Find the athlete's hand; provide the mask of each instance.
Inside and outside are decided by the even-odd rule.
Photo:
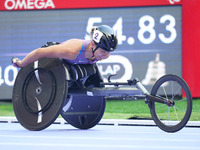
[[[14,67],[20,67],[21,60],[15,57],[13,57],[12,60],[11,60]]]

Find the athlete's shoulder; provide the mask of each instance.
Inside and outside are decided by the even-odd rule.
[[[62,45],[74,43],[82,43],[84,41],[82,39],[78,39],[74,38],[72,39],[71,39],[61,42]]]

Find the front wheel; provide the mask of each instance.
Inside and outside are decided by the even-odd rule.
[[[183,128],[187,123],[190,117],[192,110],[192,98],[190,90],[186,82],[181,78],[177,76],[173,75],[166,75],[162,77],[161,77],[154,85],[151,92],[151,95],[161,97],[173,103],[175,105],[172,105],[168,106],[168,105],[157,102],[155,102],[151,101],[150,109],[152,117],[157,126],[161,129],[167,132],[176,132]]]

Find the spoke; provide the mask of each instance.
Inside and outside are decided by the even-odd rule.
[[[164,86],[162,87],[167,100],[168,100],[168,97]]]
[[[170,99],[173,100],[174,98],[180,90],[182,87],[180,87],[176,92],[172,98]]]
[[[181,110],[179,111],[185,112],[185,110],[179,108],[179,107],[173,106],[177,108],[175,109]]]
[[[161,120],[162,120],[165,115],[168,111],[169,107],[160,118],[159,116],[160,121]]]
[[[177,108],[173,107],[176,115],[177,120],[180,121],[177,114],[176,109]]]
[[[160,108],[161,107],[166,106],[166,104],[162,104],[162,105],[157,106],[154,108]],[[160,104],[160,103],[159,102],[159,104]]]
[[[184,99],[177,100],[176,103],[177,103],[187,100],[187,98],[182,98]]]
[[[170,119],[170,107],[168,107],[168,122]]]
[[[172,89],[171,93],[172,91],[172,98],[173,96],[174,91],[173,93],[174,90],[173,87],[173,82],[171,82]]]

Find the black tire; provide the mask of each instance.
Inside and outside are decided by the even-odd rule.
[[[74,127],[80,129],[89,129],[97,125],[102,118],[105,111],[106,104],[106,100],[104,97],[100,96],[99,97],[95,96],[83,96],[81,97],[77,96],[73,96],[71,100],[69,99],[71,98],[66,99],[65,105],[63,106],[69,105],[67,104],[71,103],[70,108],[66,111],[64,111],[64,106],[63,108],[60,114],[65,120],[68,123]],[[88,108],[89,105],[92,108]],[[73,110],[69,109],[72,108],[73,108]]]
[[[65,120],[67,122],[74,127],[78,128],[79,129],[89,129],[93,127],[99,123],[103,116],[105,111],[106,103],[106,99],[102,96],[69,96],[65,101],[65,103],[63,108],[61,111],[61,115]],[[100,74],[97,65],[96,68],[97,73],[89,76],[86,80],[84,84],[85,87],[100,87],[100,82],[102,82],[103,81]],[[66,105],[68,109],[64,108]],[[73,108],[72,110],[69,108]],[[87,107],[90,106],[89,108]]]
[[[57,118],[61,110],[67,96],[68,92],[68,82],[66,79],[66,71],[63,66],[63,62],[59,59],[43,58],[38,61],[39,68],[34,69],[34,62],[25,67],[20,69],[14,84],[12,100],[14,112],[17,119],[22,126],[27,129],[33,131],[37,131],[42,130],[50,126]]]
[[[169,106],[165,104],[160,103],[151,101],[150,108],[151,114],[154,121],[159,128],[167,132],[176,132],[182,129],[187,123],[191,115],[192,109],[192,98],[190,90],[186,82],[181,78],[175,75],[166,75],[162,77],[154,84],[154,85],[151,92],[151,95],[156,96],[154,95],[160,96],[166,99],[171,100],[171,102],[175,102],[173,106]]]

